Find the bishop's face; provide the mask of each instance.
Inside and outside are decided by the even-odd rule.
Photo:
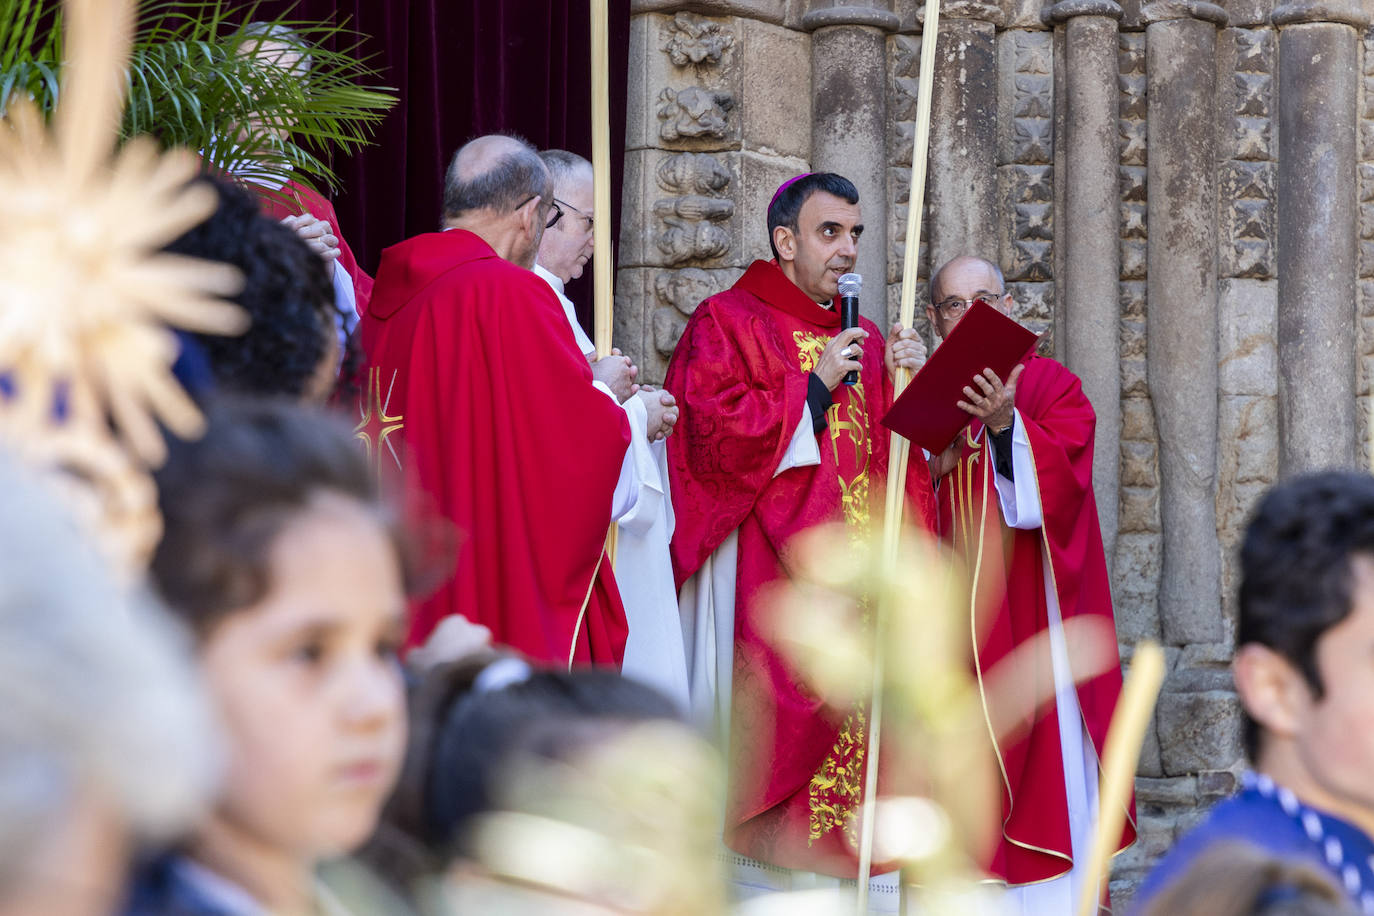
[[[774,242],[778,250],[779,264],[785,275],[809,297],[818,303],[828,303],[837,295],[839,277],[853,270],[857,255],[857,243],[864,229],[859,206],[824,191],[818,191],[807,198],[800,209],[795,232],[786,227],[777,227]]]

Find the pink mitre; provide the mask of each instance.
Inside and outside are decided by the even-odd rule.
[[[772,197],[768,206],[769,211],[776,202],[782,193],[784,193],[788,188],[801,179],[811,176],[816,173],[803,173],[792,178],[786,181],[777,189]]]

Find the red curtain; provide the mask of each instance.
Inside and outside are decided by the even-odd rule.
[[[540,148],[561,147],[591,158],[589,0],[262,0],[259,15],[285,13],[296,19],[345,22],[368,37],[361,51],[382,74],[384,83],[399,90],[399,101],[377,133],[376,145],[334,165],[343,187],[334,202],[348,242],[366,269],[374,272],[382,249],[407,237],[436,229],[440,218],[443,176],[453,152],[469,138],[492,132],[515,132]],[[625,128],[630,10],[628,0],[610,0],[610,66],[613,238],[618,238]],[[590,271],[568,289],[581,313],[590,298]]]

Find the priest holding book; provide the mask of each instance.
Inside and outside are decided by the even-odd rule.
[[[1098,764],[1122,682],[1119,664],[1077,685],[1063,635],[1064,622],[1078,617],[1113,621],[1109,579],[1092,485],[1095,414],[1076,376],[1056,361],[1031,354],[1002,377],[991,369],[972,369],[957,406],[972,418],[950,445],[929,461],[936,485],[941,533],[967,567],[973,590],[970,605],[977,615],[974,659],[979,676],[1040,633],[1049,632],[1055,700],[1017,737],[994,744],[1003,781],[1002,836],[988,870],[1008,883],[1025,913],[1073,913],[1087,868],[1097,804]],[[948,338],[968,311],[990,306],[1007,315],[1013,300],[995,263],[964,255],[945,264],[932,275],[927,316],[939,337]],[[955,339],[945,344],[975,356],[989,341]],[[1123,848],[1135,839],[1129,823],[1116,848]]]

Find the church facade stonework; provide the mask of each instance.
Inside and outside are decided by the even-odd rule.
[[[1116,859],[1112,892],[1123,900],[1155,858],[1214,801],[1234,791],[1244,766],[1238,712],[1228,668],[1234,645],[1235,552],[1247,514],[1262,491],[1283,473],[1367,463],[1370,381],[1374,376],[1374,37],[1367,8],[1351,0],[1234,0],[1221,6],[1202,0],[952,0],[941,7],[920,274],[960,252],[998,259],[1022,323],[1045,335],[1041,346],[1079,375],[1098,415],[1095,479],[1124,659],[1142,638],[1164,642],[1170,669],[1137,773],[1140,843]],[[858,185],[866,225],[857,269],[865,278],[861,309],[883,328],[895,320],[900,286],[924,9],[912,0],[633,0],[622,234],[618,246],[615,340],[657,382],[691,311],[703,298],[732,284],[752,260],[769,256],[764,213],[775,187],[800,171],[837,170]]]

